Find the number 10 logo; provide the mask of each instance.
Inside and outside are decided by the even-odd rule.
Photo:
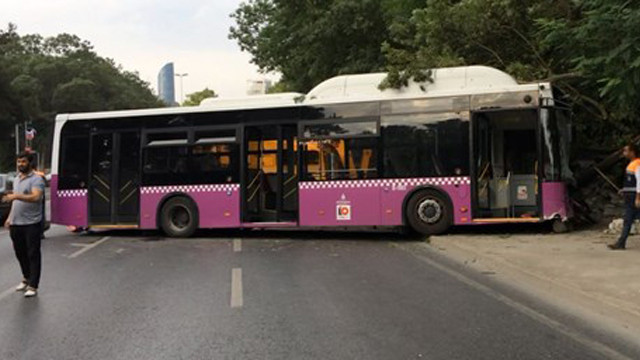
[[[336,206],[336,214],[337,220],[351,220],[351,209],[350,205],[342,204]]]

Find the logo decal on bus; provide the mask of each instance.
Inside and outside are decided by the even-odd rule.
[[[517,189],[517,200],[527,200],[528,198],[528,191],[527,186],[518,186]]]
[[[351,205],[349,200],[347,200],[345,194],[342,194],[340,199],[336,203],[336,219],[339,221],[346,221],[351,220]]]

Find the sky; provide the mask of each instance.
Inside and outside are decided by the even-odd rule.
[[[229,16],[243,0],[101,0],[0,0],[0,26],[5,29],[9,22],[16,24],[20,34],[38,33],[44,36],[51,36],[61,33],[71,33],[91,42],[99,55],[113,59],[128,71],[137,71],[142,79],[150,84],[152,89],[157,93],[157,73],[166,62],[174,62],[176,73],[188,73],[183,82],[184,95],[207,88],[215,90],[222,97],[245,96],[249,79],[278,79],[275,74],[260,74],[256,66],[250,63],[250,54],[241,52],[235,41],[228,39],[229,28],[234,22]],[[180,80],[176,79],[176,100],[180,101]]]

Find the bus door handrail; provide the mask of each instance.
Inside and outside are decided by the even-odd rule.
[[[254,187],[253,186],[258,179],[262,173],[262,169],[259,169],[255,177],[254,178],[247,187],[248,188]]]
[[[511,177],[511,171],[507,171],[507,180],[506,178],[507,185],[507,202],[509,206],[507,208],[507,217],[510,218],[515,214],[515,205],[512,201],[511,196],[512,189],[511,188],[511,181],[510,183]]]

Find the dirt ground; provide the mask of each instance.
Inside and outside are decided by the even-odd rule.
[[[615,331],[624,332],[628,335],[637,337],[640,332],[640,236],[629,237],[626,251],[611,251],[606,248],[606,244],[616,241],[616,236],[604,234],[602,230],[579,231],[566,234],[458,234],[432,237],[428,246],[460,263],[509,283],[564,309],[576,316],[600,323]]]

